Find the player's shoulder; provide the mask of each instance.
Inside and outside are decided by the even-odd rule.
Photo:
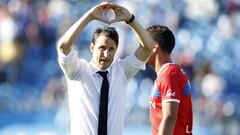
[[[183,73],[183,71],[180,66],[174,63],[168,63],[164,65],[163,65],[159,71],[158,74],[159,77],[164,77],[169,76],[167,77],[174,75],[182,75]]]
[[[180,66],[174,63],[170,63],[166,65],[164,70],[168,72],[168,73],[175,72],[181,72],[181,70],[182,70]]]
[[[171,63],[167,65],[165,70],[165,74],[169,76],[181,76],[185,74],[182,68],[178,65],[174,63]]]

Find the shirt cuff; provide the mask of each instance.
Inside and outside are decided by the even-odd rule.
[[[65,62],[70,61],[77,57],[78,54],[76,50],[72,48],[68,54],[66,55],[64,54],[60,51],[58,51],[58,58],[59,62]]]
[[[144,62],[140,60],[133,54],[134,55],[129,56],[132,58],[128,60],[130,61],[129,62],[132,66],[132,67],[144,70],[146,69],[146,61],[144,61]]]

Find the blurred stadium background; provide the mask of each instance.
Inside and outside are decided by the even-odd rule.
[[[69,26],[94,5],[102,1],[94,0],[0,0],[0,135],[69,135],[69,124],[66,94],[66,83],[62,73],[57,63],[56,42],[59,37],[64,33]],[[240,86],[240,32],[240,0],[127,0],[115,0],[115,2],[128,8],[145,27],[151,24],[161,24],[166,25],[172,29],[176,38],[176,47],[173,54],[174,62],[179,64],[183,67],[190,77],[192,82],[192,87],[194,115],[194,127],[193,131],[194,135],[240,135],[240,108],[236,106],[240,104],[240,96],[239,92]],[[139,73],[129,83],[128,99],[124,135],[150,135],[151,130],[149,125],[148,104],[148,99],[155,74],[149,67],[147,70]],[[116,27],[120,35],[120,45],[118,49],[117,56],[121,58],[132,52],[137,46],[137,42],[132,31],[123,23],[111,24]],[[91,38],[91,34],[96,27],[106,25],[95,20],[86,27],[76,43],[81,51],[80,56],[89,60],[92,57],[89,51],[88,44]]]

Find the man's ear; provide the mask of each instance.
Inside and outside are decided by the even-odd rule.
[[[94,45],[91,41],[90,46],[90,51],[93,52],[94,46]]]
[[[156,42],[154,42],[154,46],[153,51],[155,53],[160,50],[160,45]]]

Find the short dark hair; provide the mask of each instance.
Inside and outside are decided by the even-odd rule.
[[[168,27],[161,25],[152,25],[147,28],[147,30],[153,39],[155,43],[156,42],[157,42],[163,50],[164,52],[165,50],[168,54],[172,54],[171,53],[175,45],[175,40],[174,36],[172,32]]]
[[[119,39],[118,33],[114,27],[104,27],[102,28],[98,28],[94,31],[92,39],[92,41],[90,42],[95,43],[96,39],[101,35],[103,35],[107,37],[112,39],[116,44],[118,47]]]

